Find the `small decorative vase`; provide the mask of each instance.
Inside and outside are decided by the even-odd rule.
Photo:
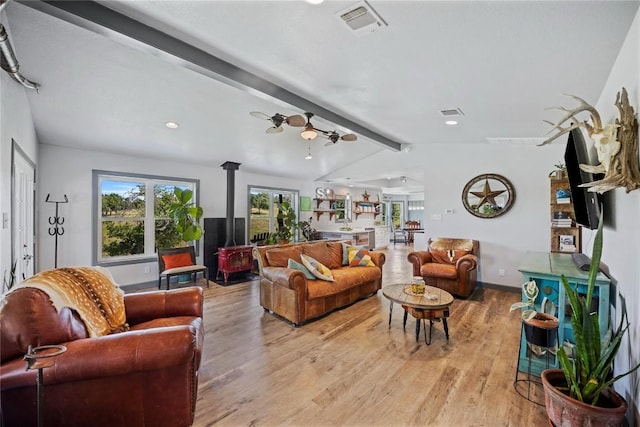
[[[589,405],[572,398],[560,390],[568,389],[563,371],[559,369],[547,369],[542,372],[541,377],[545,393],[545,404],[547,415],[554,426],[600,426],[613,427],[622,426],[627,408],[627,403],[619,394],[609,387],[602,392],[596,406]]]

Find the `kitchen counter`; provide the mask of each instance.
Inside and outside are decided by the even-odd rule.
[[[351,240],[354,245],[365,246],[369,249],[373,249],[374,243],[374,228],[365,230],[366,229],[341,230],[317,230],[321,235],[322,239],[334,239]]]

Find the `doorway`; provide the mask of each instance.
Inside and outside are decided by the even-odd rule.
[[[405,218],[404,209],[404,202],[400,201],[390,201],[390,213],[391,211],[390,220],[390,224],[392,227],[392,229],[401,229],[404,225],[405,221],[404,216]]]
[[[11,196],[12,206],[12,257],[11,264],[16,263],[15,273],[16,284],[33,275],[35,271],[35,193],[36,165],[24,152],[14,139],[12,140],[12,192]]]

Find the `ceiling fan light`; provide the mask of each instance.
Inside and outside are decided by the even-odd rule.
[[[307,125],[303,131],[301,133],[302,138],[308,141],[310,141],[314,139],[317,135],[317,133],[311,125]]]
[[[305,160],[311,160],[312,158],[312,157],[311,153],[309,153],[305,156]]]

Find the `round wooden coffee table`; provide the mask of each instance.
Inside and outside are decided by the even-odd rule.
[[[390,328],[393,306],[394,302],[402,305],[405,310],[403,321],[403,328],[406,327],[407,315],[409,313],[416,318],[416,341],[419,340],[420,328],[420,324],[422,320],[426,344],[430,346],[431,340],[431,336],[434,320],[442,319],[443,326],[447,340],[449,339],[447,319],[449,316],[449,308],[453,301],[453,296],[445,290],[430,286],[425,286],[425,294],[416,294],[412,293],[410,284],[403,283],[389,285],[382,288],[383,294],[386,298],[390,300],[389,321]],[[429,335],[427,339],[427,334],[425,320],[429,320]]]

